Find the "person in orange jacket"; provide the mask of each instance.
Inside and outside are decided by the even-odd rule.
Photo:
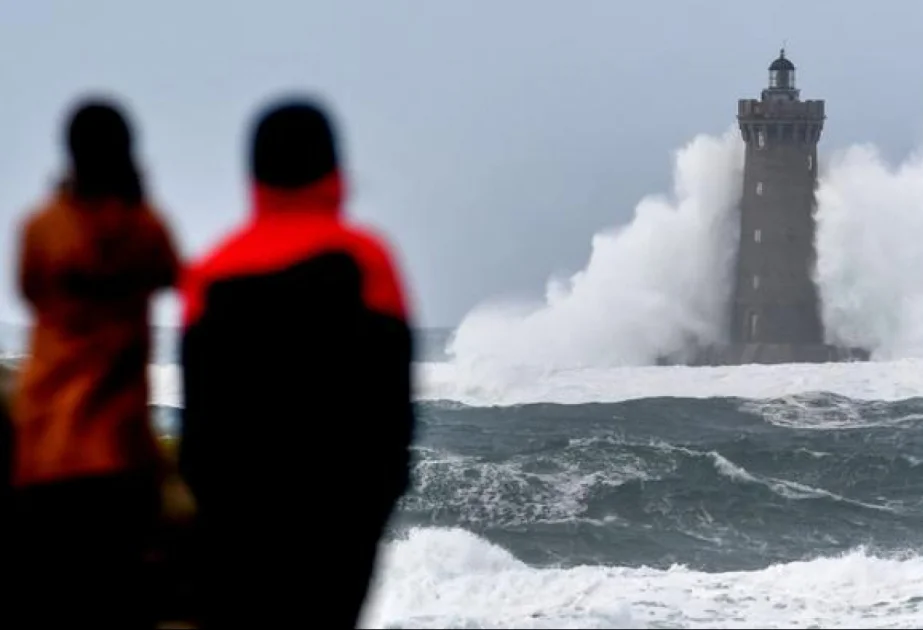
[[[159,518],[161,461],[148,409],[148,364],[151,342],[149,312],[154,293],[176,283],[180,265],[169,231],[149,201],[133,155],[132,132],[119,106],[103,98],[81,102],[70,117],[66,138],[70,171],[64,182],[27,217],[21,230],[17,284],[33,316],[28,356],[23,365],[13,405],[14,450],[12,472],[16,575],[13,599],[17,627],[153,628],[154,620],[143,568],[144,555]]]
[[[182,284],[185,317],[182,348],[184,405],[179,465],[198,507],[205,564],[204,627],[266,628],[311,622],[337,628],[356,627],[375,567],[378,546],[395,504],[408,487],[415,416],[411,388],[412,326],[401,278],[388,247],[380,237],[350,221],[344,214],[345,190],[331,124],[320,106],[299,98],[272,104],[257,120],[251,141],[252,218],[189,269]]]

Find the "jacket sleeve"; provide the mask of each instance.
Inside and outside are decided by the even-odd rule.
[[[412,381],[413,335],[410,321],[395,320],[382,327],[380,381],[383,386],[380,393],[379,419],[380,443],[383,473],[386,480],[386,500],[390,502],[397,501],[409,488],[412,464],[411,450],[416,426],[416,414],[413,400]]]
[[[17,275],[19,293],[29,304],[34,305],[40,298],[42,283],[42,266],[38,242],[38,232],[35,220],[30,218],[21,226]]]
[[[194,321],[189,321],[189,313],[194,299],[198,297],[195,270],[189,268],[183,272],[180,284],[185,323],[180,340],[180,353],[182,369],[182,387],[184,399],[182,411],[182,435],[179,446],[178,465],[179,473],[197,500],[201,499],[205,486],[204,473],[208,467],[208,463],[202,461],[208,452],[205,443],[209,413],[205,404],[209,394],[203,390],[207,385],[205,368],[203,364],[204,341],[200,338],[206,332]]]
[[[411,449],[416,434],[416,415],[413,386],[414,334],[413,322],[400,273],[393,258],[383,246],[377,248],[366,279],[366,301],[373,311],[379,312],[380,324],[375,334],[379,337],[371,343],[377,355],[378,379],[381,385],[377,395],[381,402],[378,408],[381,465],[386,479],[386,501],[394,502],[409,489],[412,465]]]

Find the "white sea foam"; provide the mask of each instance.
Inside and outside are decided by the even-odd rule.
[[[598,402],[616,402],[632,399],[659,397],[686,397],[691,398],[736,397],[760,400],[810,393],[831,393],[858,400],[900,400],[923,396],[923,359],[905,359],[887,362],[778,365],[756,365],[721,367],[658,367],[594,368],[567,370],[546,370],[541,374],[523,369],[504,382],[484,382],[477,373],[471,374],[453,363],[428,364],[420,366],[418,396],[425,400],[451,400],[475,406],[508,405],[544,402],[550,403],[575,404]]]
[[[904,359],[886,362],[715,367],[653,367],[597,368],[545,371],[541,374],[524,370],[517,373],[517,378],[494,384],[467,373],[454,363],[430,363],[417,365],[417,399],[454,401],[473,406],[503,406],[533,403],[577,404],[599,402],[611,402],[654,397],[686,397],[690,398],[735,397],[757,400],[771,399],[808,393],[830,393],[858,400],[894,401],[923,396],[923,359]],[[172,365],[151,367],[153,404],[181,407],[182,399],[179,367]]]
[[[657,627],[720,628],[875,628],[916,628],[923,620],[923,559],[913,556],[902,560],[871,557],[860,550],[841,556],[772,566],[762,570],[743,572],[704,573],[677,566],[667,570],[587,566],[568,569],[534,568],[519,561],[504,550],[471,533],[456,529],[417,529],[385,548],[378,579],[365,614],[365,628],[624,628]]]

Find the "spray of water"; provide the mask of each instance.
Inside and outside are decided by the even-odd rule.
[[[447,349],[459,369],[494,387],[504,387],[511,378],[521,381],[566,369],[651,364],[661,357],[682,358],[697,347],[722,340],[738,236],[737,206],[742,178],[743,145],[733,128],[720,137],[700,135],[675,154],[673,195],[643,198],[629,224],[595,235],[587,267],[569,279],[549,281],[544,300],[536,303],[494,301],[476,308],[462,322]],[[832,155],[820,178],[817,196],[817,266],[815,273],[822,301],[822,315],[829,343],[868,349],[877,360],[923,357],[923,152],[912,155],[895,168],[888,165],[873,146],[856,146]]]
[[[722,340],[738,233],[737,207],[742,179],[743,145],[736,130],[731,129],[719,137],[700,135],[675,154],[673,196],[646,197],[637,206],[631,223],[595,235],[587,267],[569,279],[549,281],[544,301],[532,304],[520,302],[494,302],[478,307],[463,320],[446,350],[458,366],[487,380],[517,374],[519,378],[539,377],[544,370],[650,364],[664,356],[681,357],[698,345]]]
[[[833,342],[868,348],[876,359],[923,357],[923,188],[923,155],[916,153],[895,168],[890,167],[872,146],[856,146],[834,155],[822,176],[818,187],[817,234],[818,261],[816,275],[823,305],[823,317],[828,337]]]

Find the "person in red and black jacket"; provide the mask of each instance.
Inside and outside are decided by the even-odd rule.
[[[323,109],[307,100],[291,100],[274,105],[258,119],[250,148],[253,217],[202,260],[189,268],[183,282],[184,316],[182,355],[185,400],[179,466],[197,502],[204,563],[204,625],[218,627],[278,627],[296,620],[328,621],[336,627],[356,627],[369,587],[379,542],[396,503],[407,488],[415,420],[411,389],[412,329],[400,278],[389,250],[380,238],[343,217],[344,185],[331,124]]]

